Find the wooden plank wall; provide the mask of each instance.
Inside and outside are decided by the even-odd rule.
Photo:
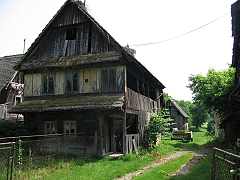
[[[80,69],[76,71],[79,72],[79,84],[80,86],[79,93],[89,93],[100,92],[101,90],[101,68],[87,68],[83,69]],[[38,73],[36,74],[26,74],[24,78],[25,78],[25,83],[24,96],[39,96],[41,95],[42,85],[42,74]],[[66,72],[68,71],[59,71],[55,72],[51,72],[55,77],[55,89],[54,91],[55,95],[60,95],[65,93],[66,91]],[[116,68],[117,88],[116,91],[123,91],[124,83],[124,77],[123,75],[125,71],[125,67],[123,66],[120,66],[112,68]]]
[[[89,19],[74,6],[70,6],[70,7],[66,9],[63,13],[60,13],[51,30],[49,29],[42,41],[37,47],[37,49],[29,56],[29,60],[45,60],[51,58],[57,58],[63,56],[70,56],[106,52],[116,50],[107,37],[104,36],[98,29],[98,28],[91,24]],[[69,28],[76,28],[76,39],[72,40],[66,40],[66,30]],[[91,49],[88,48],[89,45]]]
[[[156,104],[157,102],[151,99],[136,92],[128,88],[127,87],[126,98],[126,109],[129,109],[138,111],[138,120],[139,124],[138,126],[139,132],[139,136],[140,144],[144,139],[144,133],[146,129],[146,125],[148,124],[149,114],[149,113],[153,112],[153,110],[156,106]]]

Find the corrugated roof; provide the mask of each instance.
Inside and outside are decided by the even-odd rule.
[[[70,110],[80,110],[101,109],[107,109],[120,108],[123,106],[124,102],[124,96],[122,95],[106,95],[102,96],[101,95],[97,96],[82,96],[71,98],[63,98],[44,100],[29,101],[25,101],[19,105],[15,107],[8,112],[12,113],[16,113],[33,112],[55,111]]]
[[[0,57],[0,90],[7,84],[15,73],[14,67],[20,60],[23,55],[19,54],[20,55],[15,55]]]

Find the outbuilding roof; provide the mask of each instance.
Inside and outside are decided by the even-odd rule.
[[[182,116],[186,117],[187,119],[189,117],[185,112],[176,102],[172,100],[168,100],[167,102],[167,106],[174,106],[177,110],[178,108],[178,110]]]
[[[15,55],[0,57],[0,90],[11,80],[15,73],[14,67],[20,60],[23,55],[21,54],[17,54],[19,55]]]

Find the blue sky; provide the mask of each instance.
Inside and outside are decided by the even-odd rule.
[[[112,0],[86,0],[87,7],[91,15],[123,46],[128,45],[136,50],[136,58],[140,62],[158,79],[167,87],[163,90],[176,100],[191,100],[191,91],[186,87],[188,84],[188,77],[192,74],[204,74],[211,68],[218,70],[223,70],[228,68],[228,64],[231,64],[233,39],[231,29],[231,5],[236,0],[203,0],[199,1],[193,0],[173,0],[169,1],[163,0],[151,0],[147,1],[139,0],[124,0],[120,1]],[[19,54],[23,53],[23,49],[24,39],[26,39],[26,50],[27,50],[61,6],[64,4],[65,0],[0,0],[0,57],[10,55]],[[206,26],[184,36],[165,42],[142,46],[131,46],[162,41],[173,38],[191,31],[208,23],[227,13],[229,13],[216,21]]]

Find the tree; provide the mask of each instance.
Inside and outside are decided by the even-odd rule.
[[[209,111],[215,111],[220,114],[222,118],[225,118],[230,115],[230,107],[228,106],[229,102],[228,103],[230,94],[235,86],[234,81],[234,76],[235,70],[234,68],[230,68],[222,71],[217,71],[213,69],[210,69],[206,75],[207,76],[204,76],[200,74],[194,75],[192,75],[188,78],[191,83],[187,86],[193,93],[193,99],[196,103],[200,104],[203,108]]]
[[[201,127],[201,126],[205,121],[206,123],[206,121],[209,116],[206,112],[200,105],[201,104],[193,103],[192,103],[189,109],[192,116],[192,125],[195,126],[197,127],[195,128]]]

